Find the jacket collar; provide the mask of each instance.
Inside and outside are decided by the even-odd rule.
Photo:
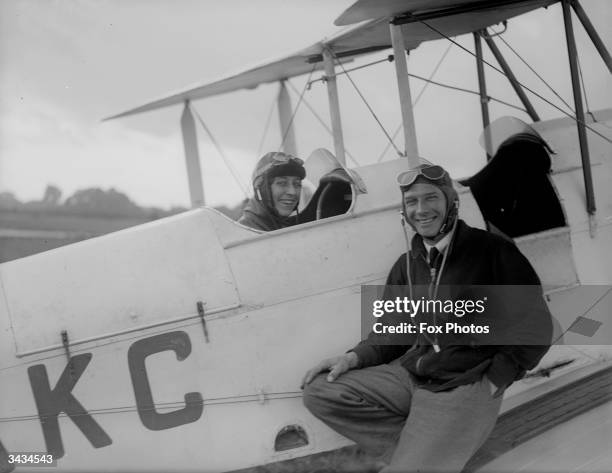
[[[243,211],[244,218],[248,221],[252,223],[252,226],[265,231],[271,231],[283,228],[291,224],[291,217],[283,217],[275,215],[261,202],[252,197],[247,204]]]

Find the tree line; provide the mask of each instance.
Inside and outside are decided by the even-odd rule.
[[[16,212],[26,212],[65,215],[70,215],[115,218],[134,218],[152,220],[173,215],[190,209],[178,205],[167,209],[156,207],[142,207],[135,203],[125,194],[113,188],[107,190],[99,188],[88,188],[78,190],[62,201],[62,190],[54,185],[49,184],[45,189],[42,199],[24,202],[20,201],[12,192],[0,192],[0,210]],[[242,204],[232,208],[221,206],[215,208],[233,219],[237,219],[241,212]]]

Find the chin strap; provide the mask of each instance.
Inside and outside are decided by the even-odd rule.
[[[413,295],[410,266],[411,251],[411,247],[412,235],[409,235],[407,227],[413,228],[407,223],[405,215],[405,211],[401,210],[400,215],[402,227],[406,243],[406,268],[409,290],[409,295],[411,300],[413,299]]]
[[[444,234],[449,224],[452,224],[452,232],[455,227],[458,216],[459,201],[455,200],[453,205],[451,207],[447,212],[447,215],[439,231],[438,235]]]

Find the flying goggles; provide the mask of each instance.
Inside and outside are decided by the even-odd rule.
[[[425,164],[424,167],[420,167],[416,169],[412,169],[401,173],[397,176],[397,182],[401,188],[407,187],[413,184],[419,176],[422,176],[428,180],[433,181],[437,181],[445,178],[449,175],[446,170],[440,166],[436,165],[429,165]]]
[[[304,161],[297,157],[281,152],[270,152],[265,155],[260,162],[259,167],[255,169],[253,179],[255,187],[257,187],[263,175],[268,173],[272,169],[282,166],[290,165],[298,177],[304,178],[305,174],[304,165]]]
[[[280,165],[289,163],[294,164],[301,166],[304,166],[304,161],[297,157],[281,152],[273,152],[268,154],[269,158],[269,162],[264,166],[267,169]]]

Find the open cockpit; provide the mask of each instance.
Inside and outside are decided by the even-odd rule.
[[[474,175],[459,182],[469,188],[488,230],[514,240],[533,265],[547,291],[574,286],[579,280],[573,255],[571,233],[566,212],[559,197],[559,191],[552,177],[552,159],[553,151],[546,142],[532,127],[513,117],[503,117],[493,122],[483,133],[482,143],[491,158],[483,168]]]
[[[338,168],[329,172],[319,180],[319,185],[306,206],[300,214],[300,223],[303,223],[322,219],[344,214],[348,212],[353,201],[353,195],[352,182],[351,178],[343,168]]]
[[[320,148],[313,151],[305,162],[306,178],[314,190],[313,194],[300,211],[299,223],[304,223],[345,214],[354,207],[357,195],[366,192],[366,188],[360,176],[354,171],[341,164],[333,154],[324,148]]]
[[[566,219],[559,198],[550,178],[552,151],[547,144],[532,128],[516,119],[504,118],[494,123],[485,133],[489,133],[487,149],[492,157],[485,167],[473,176],[460,182],[469,187],[480,209],[489,230],[514,238],[566,226]]]

